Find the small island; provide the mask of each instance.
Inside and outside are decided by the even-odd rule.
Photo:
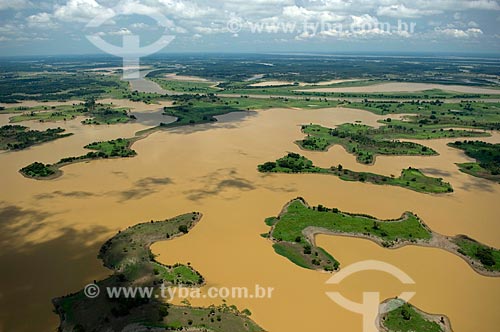
[[[37,179],[52,179],[62,175],[61,167],[74,163],[98,159],[119,158],[132,157],[136,155],[135,151],[130,148],[135,139],[129,139],[117,138],[119,139],[102,142],[95,142],[87,145],[83,148],[95,150],[84,155],[76,157],[69,157],[63,158],[55,164],[44,164],[39,162],[35,162],[21,169],[20,173],[26,177]]]
[[[155,242],[174,239],[187,233],[202,217],[201,213],[193,212],[162,221],[154,221],[138,224],[120,232],[104,243],[99,252],[99,257],[107,268],[114,271],[110,277],[94,283],[102,290],[96,298],[88,298],[82,290],[76,293],[53,299],[55,310],[60,318],[59,332],[86,331],[129,331],[168,330],[200,331],[205,330],[223,332],[244,331],[255,332],[264,331],[248,317],[249,310],[240,311],[234,306],[211,306],[206,308],[174,305],[161,301],[161,296],[143,297],[136,296],[127,298],[123,296],[111,299],[103,290],[107,287],[152,287],[158,295],[161,283],[167,286],[180,285],[198,287],[204,284],[204,278],[188,264],[177,264],[166,266],[156,261],[149,247]]]
[[[379,134],[377,129],[372,128],[368,126],[357,124],[344,124],[334,129],[325,127],[318,125],[302,125],[302,131],[308,136],[304,139],[296,142],[300,147],[306,150],[321,151],[325,151],[331,146],[337,144],[341,145],[349,152],[356,155],[358,162],[366,164],[373,164],[375,160],[376,155],[437,155],[437,152],[429,148],[416,143],[392,140],[376,137],[375,133]]]
[[[27,127],[19,125],[6,125],[1,127],[0,128],[0,150],[22,150],[34,145],[43,143],[66,137],[72,135],[72,133],[64,133],[66,129],[58,128],[48,129],[44,131],[31,130]]]
[[[381,175],[368,172],[357,172],[346,169],[341,165],[324,168],[314,166],[312,161],[296,153],[288,153],[287,155],[273,162],[267,162],[258,166],[259,171],[265,173],[313,173],[334,175],[345,181],[351,181],[368,182],[380,185],[389,185],[398,186],[419,192],[428,193],[448,193],[453,192],[452,186],[448,183],[443,181],[442,178],[436,178],[427,176],[417,169],[410,167],[407,169],[402,170],[401,174],[398,178]]]
[[[368,215],[343,212],[336,208],[328,208],[322,205],[315,207],[309,206],[304,199],[299,197],[287,203],[278,217],[271,217],[266,219],[266,224],[271,227],[270,232],[263,235],[272,241],[274,250],[294,263],[304,268],[317,270],[332,271],[339,269],[340,263],[331,255],[315,244],[315,234],[328,234],[368,239],[386,248],[398,248],[408,245],[415,245],[442,249],[450,252],[462,258],[479,274],[496,277],[500,277],[500,250],[486,246],[464,235],[459,235],[452,237],[433,232],[418,216],[410,212],[405,212],[400,218],[392,220],[381,220]]]
[[[409,122],[399,121],[392,121],[389,117],[380,128],[374,128],[366,125],[345,123],[335,128],[329,128],[315,124],[303,125],[302,130],[307,136],[302,140],[296,142],[302,149],[316,151],[325,151],[330,147],[337,144],[342,146],[350,153],[356,155],[357,161],[364,164],[373,164],[377,155],[433,156],[438,153],[430,148],[416,143],[404,141],[400,141],[397,139],[430,139],[452,137],[468,137],[485,136],[485,133],[473,131],[448,129],[434,129],[428,134],[423,125],[414,125]]]
[[[500,144],[495,144],[479,141],[457,141],[447,145],[464,151],[466,155],[477,160],[477,162],[463,163],[456,164],[462,172],[469,174],[473,176],[483,178],[500,183]]]
[[[452,332],[451,324],[449,320],[445,315],[429,314],[402,300],[396,298],[394,299],[388,299],[381,304],[381,307],[386,309],[386,312],[381,313],[378,320],[379,330],[385,332],[412,332],[416,331],[429,332]]]

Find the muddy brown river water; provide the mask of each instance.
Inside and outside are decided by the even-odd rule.
[[[49,181],[37,181],[24,178],[18,173],[18,169],[36,160],[50,163],[65,157],[84,153],[83,146],[93,141],[133,136],[135,132],[146,127],[140,123],[109,126],[82,126],[79,119],[58,124],[76,135],[17,152],[0,152],[0,221],[0,331],[52,331],[57,327],[58,317],[52,313],[51,298],[79,290],[86,284],[110,274],[96,257],[101,244],[119,230],[142,221],[159,220],[192,211],[200,211],[205,216],[187,236],[153,245],[153,250],[162,263],[190,262],[207,280],[207,286],[262,286],[275,288],[272,299],[232,299],[227,302],[251,310],[253,320],[270,332],[329,331],[361,331],[361,316],[341,308],[326,296],[325,292],[337,289],[353,300],[360,301],[362,291],[380,291],[383,298],[394,296],[407,289],[392,277],[378,272],[360,273],[336,286],[324,284],[330,274],[302,269],[274,253],[270,242],[258,235],[268,231],[263,218],[278,214],[285,202],[302,195],[311,205],[321,204],[351,212],[366,213],[381,218],[397,218],[406,210],[415,212],[435,231],[445,234],[465,234],[490,245],[500,248],[500,185],[460,173],[454,163],[470,160],[462,153],[445,145],[451,140],[436,140],[423,142],[441,153],[435,157],[378,157],[374,166],[361,165],[340,147],[335,147],[326,152],[303,152],[292,142],[302,138],[300,124],[313,122],[329,126],[357,120],[374,126],[379,117],[368,112],[348,109],[307,110],[273,109],[235,117],[233,121],[157,132],[133,145],[138,154],[135,158],[93,161],[66,166],[62,177]],[[449,317],[456,332],[494,332],[500,325],[500,279],[480,276],[463,261],[450,253],[429,248],[407,247],[395,250],[384,249],[366,240],[320,235],[317,242],[340,260],[343,266],[365,259],[378,259],[399,267],[416,281],[410,288],[417,292],[412,302],[424,311],[445,314]],[[397,175],[406,166],[418,167],[428,174],[442,177],[454,185],[455,193],[438,196],[418,193],[397,187],[347,182],[332,176],[308,174],[294,175],[257,173],[256,167],[259,163],[277,159],[289,151],[300,152],[322,167],[339,163],[350,169]],[[191,300],[192,305],[207,305],[221,300]],[[32,128],[48,128],[55,124],[27,122]],[[157,111],[159,106],[141,106],[141,112]],[[485,140],[500,143],[499,133]],[[0,124],[7,124],[8,116],[0,114]]]

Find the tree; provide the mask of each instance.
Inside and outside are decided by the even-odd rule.
[[[186,225],[180,225],[178,228],[179,231],[185,234],[188,233],[188,229]]]
[[[84,104],[86,108],[88,108],[89,111],[95,111],[96,101],[95,97],[91,96],[86,99],[85,100]]]
[[[401,311],[401,314],[404,320],[410,320],[411,316],[411,315],[407,308],[407,305],[403,306],[403,307]]]
[[[492,266],[496,263],[491,249],[482,247],[483,248],[478,248],[476,252],[476,256],[484,266]]]

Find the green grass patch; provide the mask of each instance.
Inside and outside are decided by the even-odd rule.
[[[327,168],[321,168],[313,165],[312,161],[301,155],[294,153],[288,153],[287,155],[273,162],[267,162],[258,166],[259,172],[284,173],[317,173],[334,175],[345,181],[351,181],[368,182],[380,185],[391,185],[398,186],[419,192],[432,193],[446,193],[453,192],[452,186],[448,183],[443,181],[442,178],[436,178],[427,176],[417,169],[411,168],[402,170],[401,175],[397,178],[366,172],[357,172],[346,169],[340,165]]]
[[[403,142],[396,140],[391,140],[391,136],[387,132],[364,125],[356,124],[343,124],[334,129],[325,127],[318,125],[302,125],[302,131],[308,136],[304,139],[296,143],[305,150],[323,151],[327,150],[330,146],[337,144],[341,145],[349,152],[356,155],[358,162],[366,164],[370,164],[374,162],[376,155],[438,155],[435,151],[425,146],[411,142]]]
[[[119,139],[92,143],[85,146],[86,149],[95,150],[77,157],[67,157],[63,158],[54,164],[49,164],[45,165],[39,162],[35,162],[21,169],[20,172],[27,177],[40,178],[46,178],[58,172],[60,167],[76,162],[99,159],[118,158],[132,157],[136,155],[136,152],[130,148],[133,141],[132,139],[117,138]]]
[[[248,331],[252,332],[263,331],[244,312],[240,312],[235,306],[222,305],[205,308],[194,308],[190,306],[178,306],[162,302],[155,295],[160,295],[160,286],[163,282],[167,286],[179,285],[200,286],[204,281],[202,276],[188,265],[176,264],[172,266],[164,266],[155,261],[150,248],[151,244],[188,233],[201,216],[196,211],[161,221],[154,221],[138,224],[121,231],[104,243],[99,252],[99,257],[106,267],[114,271],[112,276],[97,282],[101,290],[101,294],[95,298],[87,298],[82,291],[53,300],[57,312],[67,326],[75,326],[75,330],[122,331],[126,325],[137,324],[147,327],[184,330],[188,329],[226,332],[235,331]],[[145,298],[139,295],[132,296],[122,296],[110,298],[103,290],[110,287],[126,289],[138,287],[155,290],[151,298]]]
[[[95,103],[95,99],[90,98],[84,103],[69,105],[52,106],[20,107],[16,107],[7,109],[2,112],[9,113],[21,113],[10,118],[10,122],[14,123],[26,121],[53,122],[71,120],[79,116],[90,117],[82,121],[82,124],[91,125],[95,125],[125,123],[132,121],[133,117],[128,114],[128,108],[115,108],[110,104]]]
[[[272,226],[279,220],[275,217],[269,217],[265,219],[265,222],[267,226]]]
[[[196,82],[188,81],[172,80],[157,78],[150,79],[160,85],[164,89],[168,91],[173,91],[177,92],[195,94],[195,93],[202,94],[216,93],[221,90],[213,87],[214,83],[210,82]]]
[[[487,270],[494,271],[500,271],[500,250],[489,247],[478,242],[474,240],[464,236],[460,236],[452,241],[459,246],[458,252],[461,254],[480,262]]]
[[[406,303],[401,306],[387,313],[382,321],[383,326],[391,332],[443,332],[444,330],[438,323],[428,320],[418,312],[414,308],[411,304]]]
[[[286,211],[282,213],[278,220],[271,229],[271,238],[274,242],[273,247],[275,252],[287,258],[298,266],[310,269],[331,271],[339,269],[339,262],[331,255],[321,248],[317,247],[311,242],[304,232],[307,228],[312,227],[318,230],[330,231],[334,233],[365,236],[369,236],[377,240],[385,247],[390,247],[400,241],[428,240],[432,237],[431,233],[420,221],[416,216],[408,212],[398,220],[380,220],[370,216],[345,213],[335,208],[331,209],[320,205],[316,207],[309,207],[300,199],[295,199],[287,205]]]
[[[471,101],[465,101],[458,103],[444,103],[440,100],[430,101],[420,101],[416,100],[403,102],[393,101],[389,102],[385,101],[380,101],[366,100],[363,102],[350,102],[345,105],[347,107],[366,110],[380,115],[391,114],[413,114],[408,117],[409,123],[398,124],[406,126],[419,126],[435,129],[455,127],[466,128],[474,128],[492,130],[500,130],[500,103],[496,102],[489,102],[485,100]]]
[[[175,285],[181,285],[188,286],[195,285],[203,283],[203,279],[200,274],[189,266],[184,265],[180,264],[176,264],[172,266],[165,266],[161,264],[154,262],[154,273],[160,277],[163,280]]]
[[[500,144],[494,144],[478,141],[458,141],[447,145],[464,151],[466,155],[477,160],[477,163],[465,163],[457,164],[462,172],[478,177],[489,179],[500,183]]]
[[[84,155],[76,157],[70,157],[62,158],[59,162],[53,165],[69,164],[73,162],[91,159],[104,159],[116,157],[132,157],[136,155],[136,152],[130,148],[132,143],[132,139],[119,138],[114,140],[100,142],[96,142],[89,144],[85,146],[86,149],[95,150]]]
[[[163,127],[175,127],[179,126],[213,122],[216,121],[215,116],[226,114],[233,112],[246,111],[260,109],[279,108],[290,108],[294,107],[298,108],[311,109],[325,107],[332,107],[336,106],[341,102],[312,100],[299,100],[283,98],[270,98],[266,99],[241,97],[236,98],[218,97],[212,94],[206,95],[184,95],[172,96],[174,103],[174,107],[165,107],[163,114],[176,117],[176,121],[169,124],[163,124]]]
[[[296,244],[288,243],[274,243],[273,246],[274,251],[278,254],[287,258],[292,262],[297,265],[304,268],[309,268],[311,264],[307,258],[302,252],[302,246]]]
[[[317,207],[307,207],[300,200],[295,200],[289,206],[287,212],[280,217],[279,221],[274,227],[272,236],[280,241],[293,241],[302,235],[302,231],[307,227],[312,226],[339,233],[362,234],[372,236],[386,242],[391,242],[399,240],[429,240],[432,234],[425,228],[414,214],[406,213],[405,216],[397,220],[389,221],[380,220],[373,217],[362,215],[344,213],[335,208],[330,209],[320,205]]]

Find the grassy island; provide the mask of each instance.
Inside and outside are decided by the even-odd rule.
[[[76,157],[66,157],[54,164],[49,164],[45,165],[39,162],[35,162],[21,169],[20,171],[25,177],[40,179],[50,179],[62,175],[60,168],[66,165],[77,162],[99,159],[117,158],[132,157],[136,155],[135,151],[130,148],[134,140],[132,139],[127,139],[119,138],[119,139],[101,142],[95,142],[87,145],[83,148],[95,150],[84,155]]]
[[[410,168],[402,170],[401,174],[398,178],[381,175],[368,172],[357,172],[346,169],[341,165],[335,166],[328,168],[321,168],[313,165],[313,162],[305,157],[295,153],[288,153],[287,155],[273,162],[267,162],[258,166],[259,172],[284,173],[311,173],[328,174],[337,176],[341,179],[347,181],[369,182],[374,184],[399,186],[405,188],[419,192],[432,193],[446,193],[453,192],[452,186],[440,178],[436,178],[427,176],[417,169]]]
[[[416,331],[423,332],[452,332],[451,325],[448,318],[443,315],[429,314],[422,311],[411,304],[399,299],[390,299],[383,302],[383,305],[387,307],[390,311],[381,314],[379,325],[381,331],[392,332],[412,332]],[[396,307],[394,310],[391,306]]]
[[[500,183],[500,144],[494,144],[478,141],[458,141],[447,145],[464,151],[466,155],[477,160],[477,162],[465,163],[457,164],[461,171],[468,174],[494,181]]]
[[[500,271],[500,250],[495,249],[487,246],[476,241],[464,235],[454,237],[453,241],[458,247],[457,252],[465,256],[478,261],[489,270],[494,271]]]
[[[171,239],[186,234],[201,219],[201,214],[193,212],[162,221],[141,223],[120,232],[104,243],[99,252],[99,257],[107,268],[113,270],[113,275],[103,280],[95,282],[102,291],[96,298],[87,298],[83,290],[53,300],[54,307],[60,318],[59,330],[63,332],[78,331],[121,331],[125,329],[143,330],[150,329],[230,332],[235,331],[248,331],[252,332],[263,331],[247,315],[234,307],[225,305],[202,308],[173,305],[160,301],[160,296],[143,297],[135,296],[127,298],[123,296],[111,299],[104,290],[108,287],[151,287],[157,296],[161,294],[159,285],[172,286],[180,284],[196,287],[204,283],[203,276],[189,265],[178,264],[167,266],[156,262],[150,248],[153,243]]]
[[[282,97],[256,98],[250,98],[247,96],[234,97],[220,96],[211,93],[204,95],[197,95],[187,94],[170,96],[173,99],[174,107],[164,107],[164,115],[174,116],[178,119],[175,122],[161,125],[167,128],[213,122],[217,121],[215,116],[227,114],[233,112],[240,112],[261,109],[268,109],[277,107],[288,108],[295,107],[307,109],[315,109],[323,107],[334,107],[341,103],[337,101],[312,100],[306,99],[302,100],[290,99]]]
[[[31,130],[27,127],[19,125],[6,125],[1,127],[0,128],[0,150],[21,150],[37,144],[47,142],[72,135],[71,133],[62,134],[66,131],[61,128],[46,129],[45,131]]]
[[[411,127],[420,126],[435,130],[437,129],[454,127],[467,128],[474,128],[490,130],[500,130],[500,103],[496,102],[489,102],[480,99],[476,101],[464,101],[457,103],[445,103],[439,100],[427,101],[420,101],[416,99],[411,101],[377,101],[365,99],[363,102],[348,102],[345,106],[347,107],[366,110],[380,115],[391,114],[410,114],[404,123],[396,122],[400,125]],[[426,130],[427,134],[432,131]],[[390,95],[386,98],[391,99]]]
[[[409,155],[428,156],[437,155],[437,152],[427,147],[417,143],[400,141],[397,139],[422,139],[452,137],[459,137],[482,136],[487,135],[486,133],[452,129],[446,130],[434,130],[426,132],[424,127],[416,126],[403,125],[401,120],[399,125],[395,124],[389,124],[379,128],[375,128],[359,124],[343,124],[335,128],[327,128],[319,125],[311,124],[302,126],[302,131],[308,136],[304,139],[297,142],[300,147],[307,150],[320,151],[326,151],[330,146],[338,144],[342,146],[349,152],[356,155],[358,162],[366,164],[372,164],[375,160],[376,155]]]
[[[398,248],[409,244],[439,248],[457,255],[463,259],[478,273],[490,276],[500,276],[500,251],[494,248],[488,247],[462,235],[451,237],[445,236],[432,231],[419,217],[410,212],[405,212],[399,219],[387,220],[381,220],[368,215],[343,212],[336,208],[328,208],[322,205],[311,207],[301,198],[297,198],[286,204],[279,216],[266,219],[266,224],[272,228],[266,236],[270,239],[276,252],[299,266],[310,269],[330,271],[339,269],[340,264],[335,258],[315,244],[315,235],[320,233],[356,237],[369,239],[386,248]]]
[[[311,124],[302,126],[302,131],[308,136],[304,139],[297,142],[300,147],[307,150],[325,151],[331,146],[337,144],[342,145],[347,151],[356,155],[358,162],[366,164],[373,164],[376,154],[385,155],[438,155],[435,151],[429,148],[416,143],[391,140],[384,139],[376,129],[364,125],[354,124],[344,124],[334,129]]]

